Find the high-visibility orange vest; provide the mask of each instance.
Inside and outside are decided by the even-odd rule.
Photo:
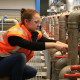
[[[14,53],[22,52],[26,55],[27,59],[26,61],[28,61],[33,57],[34,53],[34,51],[33,51],[19,47],[20,46],[11,46],[8,42],[8,37],[11,36],[18,36],[29,41],[32,41],[31,35],[32,36],[31,34],[22,23],[20,23],[12,27],[5,32],[0,36],[0,56],[5,56],[5,57],[10,55]],[[38,34],[38,36],[37,40],[39,40],[40,39],[42,35],[40,31],[37,30]]]

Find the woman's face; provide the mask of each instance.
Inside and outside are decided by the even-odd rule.
[[[40,25],[41,19],[40,21],[40,16],[37,12],[32,18],[31,21],[28,21],[28,19],[25,25],[27,29],[31,32],[38,30],[38,28]]]

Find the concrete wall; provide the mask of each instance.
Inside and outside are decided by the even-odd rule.
[[[35,0],[0,0],[0,9],[17,9],[26,8],[30,8],[35,9]]]
[[[6,16],[4,15],[9,16],[20,16],[20,12],[21,8],[27,8],[36,9],[36,0],[0,0],[0,16]]]

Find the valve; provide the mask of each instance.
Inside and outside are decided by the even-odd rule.
[[[51,34],[51,32],[47,31],[47,33]]]
[[[44,25],[40,25],[45,29],[46,27]]]
[[[59,16],[57,16],[57,19],[59,19]]]
[[[80,52],[80,43],[78,46],[78,52]]]
[[[54,37],[54,35],[49,35],[49,37]]]
[[[68,55],[64,55],[62,56],[55,56],[55,58],[68,58]]]
[[[73,77],[80,78],[80,73],[76,73],[74,74],[64,74],[65,79],[66,78]]]
[[[64,16],[66,17],[67,19],[69,15],[68,14]]]
[[[80,70],[80,66],[78,65],[71,65],[71,70]]]

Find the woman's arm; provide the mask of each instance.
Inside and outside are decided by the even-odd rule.
[[[53,48],[59,49],[58,50],[66,52],[67,48],[68,50],[68,45],[60,42],[59,41],[53,42],[31,42],[27,40],[20,38],[22,37],[14,36],[10,36],[8,39],[9,44],[12,46],[16,46],[17,45],[23,48],[33,50],[38,50],[36,51],[41,50],[43,50]]]
[[[41,39],[38,40],[38,42],[56,42],[56,40],[45,38],[47,37],[42,36]]]
[[[45,50],[45,44],[46,43],[42,42],[37,43],[39,42],[33,42],[29,41],[17,36],[10,36],[8,39],[9,44],[12,46],[16,46],[16,45],[26,49],[33,50]]]

